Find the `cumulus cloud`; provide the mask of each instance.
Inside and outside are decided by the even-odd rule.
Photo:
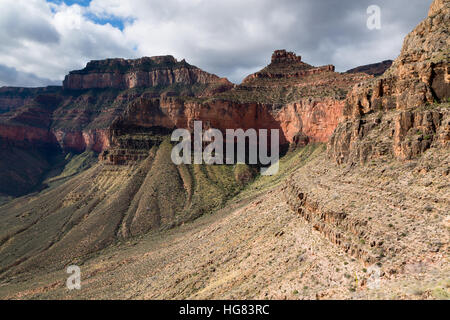
[[[50,3],[43,0],[1,0],[0,5],[0,40],[2,44],[0,48],[0,60],[3,65],[14,68],[19,72],[32,73],[38,76],[55,80],[61,80],[68,71],[83,66],[89,59],[102,59],[106,57],[134,56],[133,45],[128,41],[120,30],[108,24],[97,24],[86,17],[87,8],[77,5],[68,6],[63,3],[59,5]]]
[[[213,0],[128,0],[103,0],[81,1],[79,5],[66,5],[63,0],[51,3],[42,0],[1,0],[0,5],[0,62],[19,71],[31,73],[54,80],[61,79],[68,71],[83,67],[88,60],[112,57],[133,58],[143,56],[172,54],[179,59],[185,58],[189,62],[217,75],[229,77],[233,82],[240,82],[244,76],[268,64],[272,50],[284,48],[300,54],[306,62],[316,65],[334,64],[340,72],[356,66],[395,58],[400,50],[404,36],[425,17],[432,0],[358,0],[324,0],[320,1],[306,0],[229,0],[225,1]],[[367,7],[374,4],[381,6],[382,30],[370,30],[366,29]]]

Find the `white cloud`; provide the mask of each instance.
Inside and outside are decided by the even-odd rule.
[[[113,56],[134,56],[133,45],[128,41],[120,30],[109,25],[95,24],[84,16],[86,9],[77,5],[72,6],[49,4],[43,0],[1,0],[0,5],[0,38],[2,45],[0,49],[0,60],[3,64],[14,68],[20,72],[32,73],[49,79],[60,80],[69,70],[83,66],[89,59],[100,59]]]
[[[83,67],[88,60],[115,57],[131,58],[145,56],[172,54],[179,59],[184,58],[189,62],[209,71],[238,82],[247,74],[268,63],[273,50],[284,48],[294,51],[303,56],[306,62],[317,65],[333,63],[341,71],[359,65],[397,57],[403,37],[425,16],[431,0],[363,0],[359,1],[345,0],[301,0],[247,0],[165,0],[93,0],[88,7],[60,4],[50,4],[43,0],[0,0],[0,62],[21,72],[31,73],[52,80],[61,79],[70,70]],[[366,8],[371,4],[378,4],[382,9],[382,30],[369,32],[366,27]],[[92,18],[115,20],[120,19],[124,24],[123,31],[108,24],[98,24]]]

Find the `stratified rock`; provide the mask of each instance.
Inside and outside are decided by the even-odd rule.
[[[448,107],[437,106],[438,104],[447,102],[450,95],[450,69],[449,65],[450,53],[449,25],[450,17],[450,0],[437,0],[432,3],[429,16],[416,27],[405,39],[401,53],[390,69],[381,76],[362,85],[355,86],[348,96],[344,112],[345,121],[340,124],[331,138],[328,147],[330,156],[340,163],[348,161],[365,161],[373,157],[393,155],[401,159],[409,159],[422,153],[434,143],[446,145],[447,140],[438,137],[447,135],[440,128],[447,125],[445,121],[448,116]]]
[[[151,128],[162,128],[170,130],[174,128],[183,128],[192,129],[194,121],[203,121],[203,128],[216,128],[223,132],[227,129],[280,129],[280,145],[291,144],[291,147],[301,146],[307,143],[326,142],[336,127],[342,114],[346,94],[353,85],[371,77],[365,74],[342,74],[334,72],[334,67],[328,66],[317,68],[305,63],[293,53],[278,49],[272,56],[271,63],[264,69],[246,78],[242,84],[214,94],[200,94],[195,97],[183,97],[165,94],[158,97],[141,97],[128,105],[127,110],[111,125],[111,148],[99,157],[115,164],[123,164],[141,159],[149,151],[153,144],[144,145],[144,149],[139,150],[134,147],[142,140],[141,134],[136,134],[135,129],[152,131]],[[121,136],[126,136],[129,151],[123,144]],[[296,138],[302,136],[301,142]],[[136,142],[132,141],[135,136]]]
[[[302,62],[301,57],[292,52],[286,52],[286,50],[276,50],[273,54],[269,65],[260,71],[248,76],[244,79],[243,84],[251,84],[261,78],[277,79],[298,78],[329,71],[334,72],[335,68],[334,66],[330,65],[319,67],[314,67],[306,63]]]
[[[10,87],[0,87],[0,114],[12,111],[31,103],[37,96],[45,94],[54,93],[60,91],[61,87],[53,86],[48,86],[50,87],[34,88]]]
[[[64,89],[69,90],[89,89],[98,88],[106,88],[127,89],[139,87],[147,87],[166,86],[174,84],[184,84],[188,85],[197,83],[202,84],[214,83],[222,80],[215,75],[205,72],[198,68],[189,64],[184,60],[179,62],[173,56],[157,56],[155,57],[146,57],[134,60],[116,59],[111,59],[89,62],[84,69],[70,72],[66,77],[63,83]]]

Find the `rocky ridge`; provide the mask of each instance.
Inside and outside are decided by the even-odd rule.
[[[377,76],[381,76],[386,70],[390,68],[393,62],[392,60],[386,60],[379,63],[372,64],[356,67],[345,72],[348,73],[365,73],[371,75]]]
[[[345,119],[338,127],[329,142],[329,156],[339,163],[349,162],[365,162],[373,158],[394,156],[399,159],[411,159],[421,154],[431,147],[447,145],[450,138],[449,125],[449,112],[447,106],[440,107],[441,103],[447,102],[450,96],[450,48],[448,24],[450,17],[450,2],[446,0],[434,1],[427,18],[423,21],[405,38],[401,54],[394,62],[391,68],[380,77],[361,85],[355,86],[348,96],[343,113]],[[389,136],[382,140],[381,132]]]

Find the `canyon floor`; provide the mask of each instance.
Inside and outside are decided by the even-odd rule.
[[[368,299],[450,299],[450,266],[448,258],[449,222],[449,174],[444,169],[449,167],[450,159],[448,150],[432,150],[416,161],[376,161],[360,166],[338,166],[327,158],[324,145],[318,144],[290,153],[281,160],[280,173],[272,177],[259,177],[222,209],[167,231],[155,232],[117,244],[96,253],[78,263],[81,269],[82,289],[69,291],[65,283],[68,276],[64,269],[48,272],[44,270],[16,275],[0,281],[0,298],[5,299]],[[380,239],[388,249],[385,257],[379,260],[379,283],[372,273],[373,267],[363,260],[354,257],[334,243],[288,206],[286,198],[289,193],[287,181],[296,182],[323,207],[330,205],[343,208],[347,214],[358,213],[361,219],[367,218],[369,230],[381,230]]]

